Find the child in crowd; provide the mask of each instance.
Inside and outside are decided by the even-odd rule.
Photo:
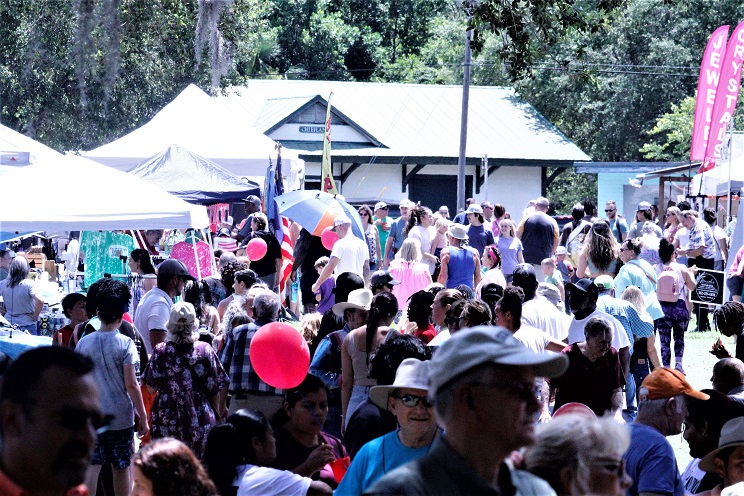
[[[97,315],[101,325],[99,330],[81,338],[76,347],[76,351],[91,358],[95,364],[93,371],[100,395],[102,410],[112,416],[108,429],[104,432],[99,433],[88,473],[87,485],[91,494],[96,494],[97,481],[103,463],[111,464],[113,470],[114,494],[128,494],[131,488],[129,469],[133,452],[134,421],[133,406],[139,417],[137,426],[140,437],[147,435],[149,430],[143,398],[136,377],[136,372],[139,366],[139,356],[133,340],[117,331],[122,322],[122,318],[127,306],[123,300],[115,296],[105,296],[98,301]]]
[[[68,348],[72,334],[76,326],[87,320],[86,303],[86,296],[80,293],[70,293],[63,298],[61,302],[63,313],[71,322],[67,325],[55,331],[52,337],[52,344]]]
[[[316,299],[318,302],[317,312],[322,315],[335,304],[335,296],[334,292],[335,286],[335,281],[333,277],[329,277],[326,281],[322,283],[316,295]],[[321,257],[315,262],[314,267],[319,275],[326,266],[330,262],[330,258],[326,256]]]
[[[557,287],[560,294],[561,302],[565,302],[565,291],[561,275],[556,273],[556,261],[551,258],[545,258],[541,263],[542,273],[546,276],[543,282],[551,284]]]
[[[300,331],[309,346],[315,337],[316,337],[319,329],[322,317],[322,313],[314,312],[303,315],[300,321]]]
[[[555,251],[556,267],[561,275],[564,285],[570,282],[576,282],[574,268],[571,262],[567,258],[567,249],[563,246],[559,246]]]

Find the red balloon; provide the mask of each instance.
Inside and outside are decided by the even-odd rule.
[[[267,251],[267,244],[263,239],[259,238],[253,238],[247,243],[246,248],[246,254],[251,261],[256,261],[262,259],[266,255]]]
[[[336,232],[331,230],[332,226],[324,228],[321,235],[321,241],[323,245],[326,249],[331,250],[339,238]]]
[[[309,348],[304,338],[297,329],[286,323],[275,322],[265,325],[257,330],[250,344],[250,359],[252,367],[261,379],[271,386],[282,389],[290,389],[299,385],[305,378],[308,373],[310,362],[310,355]]]

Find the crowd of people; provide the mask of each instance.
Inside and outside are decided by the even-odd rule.
[[[297,326],[311,353],[306,377],[294,387],[282,390],[266,382],[251,362],[251,342],[260,328],[294,317],[289,310],[291,296],[280,293],[281,254],[256,197],[248,197],[246,223],[224,234],[213,255],[217,273],[198,279],[185,263],[172,257],[155,266],[150,248],[132,250],[127,261],[134,279],[101,278],[85,294],[71,293],[61,303],[70,324],[54,333],[53,346],[28,350],[6,368],[0,393],[0,494],[230,495],[493,494],[719,494],[744,480],[744,341],[738,340],[734,356],[719,344],[711,389],[695,390],[684,377],[684,335],[693,315],[700,331],[709,325],[706,305],[690,305],[697,269],[726,267],[727,243],[707,209],[702,218],[682,201],[659,222],[650,203],[641,202],[631,225],[618,215],[615,202],[608,202],[602,219],[591,201],[573,206],[571,221],[560,229],[545,198],[538,198],[514,219],[501,205],[471,200],[451,222],[448,211],[401,201],[399,219],[390,218],[387,203],[359,207],[364,239],[354,235],[351,218],[339,214],[332,223],[339,240],[328,250],[322,239],[297,225],[292,278],[301,289]],[[2,312],[12,324],[34,333],[42,300],[33,286],[25,257],[3,250]],[[727,337],[744,333],[744,306],[741,302],[744,249],[739,251],[726,278],[734,298],[713,312],[713,324]],[[667,437],[682,432],[694,459],[681,473]],[[244,257],[246,244],[257,237],[267,242],[265,264]]]

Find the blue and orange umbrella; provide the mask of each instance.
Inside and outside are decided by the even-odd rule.
[[[334,195],[315,190],[300,190],[291,192],[275,197],[276,204],[280,214],[299,224],[315,236],[320,236],[325,228],[333,225],[334,219],[343,214],[352,220],[352,231],[358,238],[365,240],[362,222],[356,208]]]

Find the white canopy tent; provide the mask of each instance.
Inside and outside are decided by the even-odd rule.
[[[31,151],[30,165],[0,168],[3,207],[0,211],[0,231],[10,232],[37,231],[100,230],[206,227],[210,223],[205,207],[190,204],[138,177],[71,155],[63,155],[0,125],[0,147],[7,148],[14,144],[15,148],[7,151]]]
[[[721,165],[701,174],[698,174],[693,177],[690,184],[690,194],[694,196],[702,195],[705,196],[727,196],[729,193],[729,171],[731,171],[731,183],[730,190],[736,192],[740,191],[744,186],[744,155],[740,155],[731,159],[730,163],[728,159],[722,161]]]
[[[171,102],[162,109],[146,124],[119,139],[82,154],[87,158],[117,169],[127,171],[172,145],[177,144],[219,165],[234,174],[262,181],[270,159],[276,160],[275,142],[253,127],[247,116],[243,118],[226,108],[223,101],[209,96],[192,83]],[[299,189],[304,175],[304,161],[298,158],[296,152],[284,149],[282,154],[283,174],[287,179],[285,186],[287,191]]]

